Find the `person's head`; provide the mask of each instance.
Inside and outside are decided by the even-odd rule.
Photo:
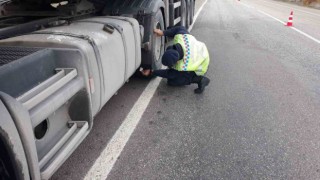
[[[179,55],[178,51],[172,48],[168,49],[164,52],[164,53],[162,57],[162,64],[166,66],[171,67],[179,60]]]

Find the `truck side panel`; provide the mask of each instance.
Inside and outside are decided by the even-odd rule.
[[[0,68],[1,75],[0,84],[6,84],[0,90],[5,92],[10,101],[18,105],[14,112],[24,112],[25,123],[29,123],[32,138],[30,142],[21,137],[24,148],[30,146],[34,149],[30,152],[25,149],[25,153],[36,159],[32,164],[34,168],[29,164],[30,171],[39,173],[40,169],[42,179],[48,179],[70,155],[81,142],[89,132],[92,126],[92,120],[102,107],[135,71],[140,65],[141,60],[140,53],[140,30],[137,20],[130,18],[100,17],[80,20],[68,25],[52,28],[17,37],[1,40],[1,48],[9,48],[13,51],[31,48],[36,50],[8,61]],[[15,82],[27,82],[16,91],[12,91],[15,87]],[[18,128],[19,133],[26,130]],[[12,119],[15,123],[19,122]]]

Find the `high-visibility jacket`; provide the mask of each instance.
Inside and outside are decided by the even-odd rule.
[[[197,75],[201,76],[205,74],[207,71],[209,64],[210,59],[209,58],[209,54],[205,44],[201,42],[196,40],[195,37],[189,34],[179,34],[174,36],[174,42],[175,44],[179,43],[181,45],[184,54],[183,59],[179,60],[173,67],[175,69],[179,71],[194,71]]]

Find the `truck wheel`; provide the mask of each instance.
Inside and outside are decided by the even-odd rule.
[[[164,36],[160,37],[153,33],[153,29],[160,29],[164,31],[164,22],[162,13],[160,9],[159,9],[156,14],[154,18],[154,22],[152,28],[153,26],[152,32],[153,36],[152,53],[153,60],[152,61],[152,69],[155,70],[161,69],[162,64],[161,62],[161,58],[164,52],[165,44],[165,40]]]
[[[5,145],[0,141],[0,179],[19,179],[15,175],[14,169],[12,164],[10,163],[11,161],[7,152],[5,148]]]

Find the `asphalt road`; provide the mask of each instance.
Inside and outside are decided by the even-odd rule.
[[[260,12],[261,11],[283,21],[287,20],[290,12],[294,7],[294,26],[316,39],[320,39],[320,11],[281,3],[276,1],[248,0],[209,0],[200,14],[191,33],[207,44],[211,57],[211,64],[207,75],[212,81],[202,96],[193,94],[194,85],[176,88],[167,86],[165,79],[161,82],[137,126],[109,174],[107,179],[250,179],[320,179],[320,44]],[[134,78],[121,89],[117,96],[113,97],[96,117],[93,130],[80,146],[51,179],[83,179],[117,130],[148,83],[144,80]]]

